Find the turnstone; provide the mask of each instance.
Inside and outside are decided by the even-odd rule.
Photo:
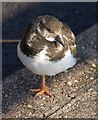
[[[39,89],[33,89],[31,90],[37,92],[36,96],[43,94],[41,93],[45,93],[50,96],[51,96],[50,91],[49,93],[48,88],[45,84],[45,75],[50,76],[55,75],[61,72],[65,71],[69,68],[73,67],[75,64],[77,60],[77,56],[76,58],[77,52],[75,40],[75,36],[71,30],[69,26],[58,20],[56,17],[48,15],[44,15],[38,17],[27,26],[24,31],[22,35],[21,34],[21,39],[17,47],[17,52],[18,56],[23,64],[31,71],[36,74],[44,76],[42,78],[42,87]]]

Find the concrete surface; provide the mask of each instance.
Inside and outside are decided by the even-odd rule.
[[[64,72],[52,77],[47,77],[47,81],[46,82],[49,87],[52,94],[52,98],[49,97],[44,94],[41,96],[35,98],[34,96],[35,94],[31,92],[30,91],[31,88],[37,88],[40,84],[41,80],[41,76],[33,75],[30,71],[25,68],[23,68],[12,74],[4,79],[3,80],[3,91],[2,89],[3,95],[3,107],[2,105],[3,118],[96,118],[97,120],[97,112],[96,107],[97,103],[96,102],[97,98],[97,94],[96,87],[97,86],[96,82],[97,78],[96,73],[96,65],[95,67],[96,61],[96,25],[98,28],[98,25],[96,24],[94,25],[77,36],[77,39],[78,53],[81,59],[77,63],[74,68],[70,69],[66,72]]]
[[[96,22],[96,3],[39,3],[14,3],[10,3],[6,2],[2,4],[2,34],[3,39],[18,39],[24,26],[28,23],[33,19],[40,15],[45,14],[50,14],[55,16],[70,26],[77,37],[77,41],[79,56],[80,54],[81,59],[74,68],[67,70],[69,72],[61,73],[53,77],[48,77],[46,82],[49,87],[53,96],[51,99],[47,96],[43,95],[39,97],[35,98],[34,96],[35,94],[30,92],[30,88],[39,88],[41,80],[41,76],[37,76],[33,74],[24,67],[19,60],[16,53],[16,49],[17,43],[11,44],[6,43],[2,45],[2,61],[3,61],[2,65],[3,69],[2,68],[3,76],[2,85],[3,89],[2,94],[3,92],[3,101],[2,105],[3,118],[32,118],[32,117],[39,118],[61,118],[59,117],[66,118],[97,118],[96,111],[96,95],[97,97],[96,88],[96,83],[97,77],[95,74],[95,70],[94,65],[96,62],[95,53],[96,55],[95,47],[96,49],[96,25],[94,25]]]

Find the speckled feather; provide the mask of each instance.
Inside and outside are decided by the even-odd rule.
[[[41,16],[36,19],[27,26],[21,37],[21,41],[19,42],[17,52],[20,59],[25,66],[34,73],[42,75],[43,73],[47,75],[54,75],[60,72],[64,71],[69,68],[74,66],[76,62],[76,56],[75,58],[76,53],[77,49],[76,51],[75,37],[70,28],[70,27],[63,23],[62,23],[56,18],[52,16],[47,15],[45,16]],[[65,46],[63,46],[55,40],[57,35],[58,35],[64,45]]]
[[[61,31],[60,33],[62,37],[63,42],[64,40],[65,47],[61,50],[59,50],[60,46],[62,47],[58,42],[56,47],[54,41],[53,43],[46,40],[45,39],[44,37],[40,36],[40,35],[37,30],[36,28],[38,21],[39,20],[43,18],[40,17],[38,18],[36,18],[38,19],[34,21],[29,24],[24,31],[21,38],[20,47],[22,52],[28,56],[34,57],[37,54],[42,50],[43,50],[44,46],[47,45],[48,45],[48,50],[47,48],[48,53],[46,54],[51,58],[50,60],[52,61],[62,59],[64,56],[64,54],[68,49],[69,46],[70,48],[72,51],[71,51],[74,56],[76,55],[77,51],[75,43],[75,37],[71,30],[69,26],[63,23],[62,25],[62,27],[60,23],[59,28],[59,29],[58,29],[53,26],[56,30],[58,32],[60,28],[61,27]],[[48,24],[46,24],[47,26],[48,28]],[[50,23],[49,26],[50,27],[51,27]],[[47,21],[46,23],[48,23]],[[53,30],[55,29],[51,29]],[[40,39],[40,43],[39,41]],[[30,43],[30,47],[29,45]],[[57,22],[58,24],[58,21]]]

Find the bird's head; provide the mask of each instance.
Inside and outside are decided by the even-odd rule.
[[[62,26],[62,24],[56,17],[48,15],[43,15],[45,16],[39,16],[36,20],[36,26],[38,34],[40,34],[40,37],[41,35],[44,39],[45,37],[45,40],[52,42],[57,42],[61,44],[63,47],[64,45],[61,39],[62,39],[60,33]]]
[[[62,28],[62,24],[56,17],[48,15],[42,15],[44,16],[40,16],[33,21],[27,26],[22,35],[20,43],[21,50],[28,55],[30,54],[34,54],[34,55],[41,51],[43,48],[44,50],[45,45],[49,47],[47,48],[53,51],[58,50],[59,52],[59,48],[61,52],[63,50],[63,46],[65,49],[64,40],[62,37],[62,31],[61,33]],[[53,46],[55,45],[56,47]]]

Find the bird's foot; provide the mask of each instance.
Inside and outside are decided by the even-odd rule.
[[[49,91],[49,89],[45,84],[45,75],[43,73],[42,80],[42,85],[40,89],[31,89],[32,92],[37,92],[35,96],[38,96],[44,93],[49,96],[51,97],[51,95]]]
[[[31,89],[32,92],[37,92],[35,96],[38,96],[43,94],[44,93],[49,96],[51,97],[51,95],[49,91],[49,89],[45,84],[44,86],[42,85],[43,86],[39,89]]]

